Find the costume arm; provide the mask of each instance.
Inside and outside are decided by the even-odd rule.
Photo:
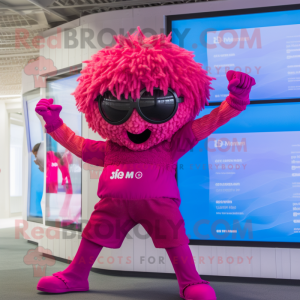
[[[220,106],[212,110],[210,114],[203,116],[203,117],[192,122],[192,130],[198,142],[199,141],[204,139],[214,132],[216,129],[225,124],[231,119],[235,117],[241,113],[241,110],[234,108],[230,105],[226,99]]]
[[[106,142],[102,141],[95,141],[84,138],[76,135],[70,128],[64,124],[50,133],[51,137],[71,152],[83,160],[83,161],[96,166],[104,166],[104,161],[106,145]]]
[[[171,150],[172,154],[173,162],[177,162],[179,158],[196,146],[199,141],[204,139],[212,133],[219,127],[225,124],[232,118],[240,114],[242,111],[232,107],[231,104],[230,99],[226,99],[220,106],[216,108],[208,115],[206,115],[199,119],[190,122],[183,126],[173,137],[171,143]]]
[[[231,71],[226,72],[226,76],[229,82],[228,86],[229,94],[226,99],[219,107],[214,109],[210,114],[203,117],[199,119],[194,121],[192,125],[192,129],[196,139],[199,141],[204,139],[216,130],[216,129],[225,124],[231,119],[239,115],[241,111],[245,110],[247,106],[250,102],[249,96],[251,89],[255,84],[255,80],[247,74],[240,72]]]
[[[82,137],[75,135],[75,133],[68,127],[64,124],[52,132],[48,133],[52,138],[64,147],[74,154],[80,158],[82,158],[83,150],[83,146],[85,139]]]
[[[173,160],[176,163],[180,157],[181,157],[195,146],[199,141],[204,139],[216,130],[216,129],[225,124],[231,119],[241,113],[241,111],[245,110],[250,101],[249,96],[252,86],[255,85],[255,80],[245,73],[232,71],[228,71],[226,74],[229,83],[228,87],[229,95],[221,105],[213,110],[209,115],[206,115],[199,119],[190,122],[183,126],[173,137],[171,143],[171,149]]]

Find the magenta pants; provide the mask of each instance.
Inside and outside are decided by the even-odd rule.
[[[156,248],[172,248],[188,244],[189,240],[186,233],[182,216],[179,209],[180,199],[161,198],[138,200],[128,200],[112,198],[107,197],[101,200],[97,203],[89,221],[83,232],[82,236],[86,239],[105,247],[110,248],[120,248],[127,234],[135,225],[140,224],[144,227],[147,232],[151,237]],[[136,235],[141,238],[146,238],[137,232]]]

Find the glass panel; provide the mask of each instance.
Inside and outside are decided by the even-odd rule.
[[[12,124],[10,126],[10,197],[17,197],[22,196],[22,156],[23,135],[24,127]]]
[[[81,159],[76,156],[54,140],[50,135],[47,135],[47,166],[46,189],[46,225],[60,227],[75,230],[81,230],[81,200],[82,196],[81,189]],[[56,79],[47,83],[47,98],[53,98],[55,103],[63,106],[62,110],[60,115],[66,125],[74,131],[77,135],[81,136],[81,116],[76,107],[74,98],[71,94],[75,89],[77,85],[77,79],[79,75],[73,75],[68,77]]]
[[[35,112],[36,105],[40,99],[40,90],[38,89],[27,93],[23,95],[24,101],[25,119],[27,131],[27,142],[29,146],[29,169],[28,167],[29,175],[29,188],[28,192],[29,200],[29,205],[28,220],[30,221],[42,223],[42,213],[41,202],[43,194],[44,184],[44,150],[43,129],[40,121]]]

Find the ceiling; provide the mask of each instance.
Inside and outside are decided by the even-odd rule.
[[[31,40],[35,36],[49,28],[54,27],[81,17],[90,14],[114,10],[118,10],[143,7],[147,7],[163,5],[173,5],[185,3],[204,2],[206,0],[174,0],[170,1],[164,0],[0,0],[0,98],[4,95],[17,95],[21,94],[21,78],[22,70],[29,60],[38,56],[38,50],[29,43],[26,45],[20,41],[24,34]]]

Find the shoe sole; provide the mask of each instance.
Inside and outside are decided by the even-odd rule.
[[[217,298],[205,299],[205,300],[217,300]],[[181,297],[182,299],[184,299],[184,300],[193,300],[193,299],[183,298]],[[203,298],[204,299],[204,298]]]
[[[37,287],[37,290],[48,293],[57,294],[61,293],[78,292],[84,292],[89,291],[89,288],[81,288],[65,289],[49,289],[45,288]]]
[[[193,299],[185,298],[180,296],[180,298],[184,299],[184,300],[193,300]],[[205,299],[205,300],[217,300],[217,298]],[[204,298],[203,298],[204,299]]]

